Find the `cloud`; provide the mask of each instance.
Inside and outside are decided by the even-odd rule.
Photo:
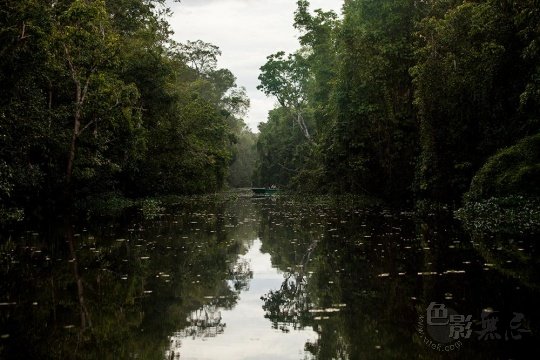
[[[189,7],[198,7],[205,6],[211,4],[222,3],[226,2],[247,3],[252,3],[261,0],[182,0],[180,1],[181,5]]]
[[[257,90],[259,69],[266,61],[267,56],[281,50],[291,52],[298,48],[297,34],[293,26],[293,18],[296,7],[296,0],[182,0],[181,3],[167,2],[173,13],[169,21],[175,33],[173,37],[177,41],[182,42],[199,39],[219,46],[222,51],[222,55],[218,66],[230,69],[236,75],[238,86],[245,86],[251,101],[251,109],[245,121],[255,131],[259,122],[266,121],[267,113],[273,106],[276,101],[267,98]],[[322,8],[339,12],[343,0],[312,0],[312,8]]]

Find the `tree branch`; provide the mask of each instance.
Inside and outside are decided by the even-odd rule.
[[[90,71],[90,73],[87,78],[83,89],[82,94],[80,101],[81,106],[84,102],[88,91],[88,89],[92,74],[96,71],[97,68],[94,66]]]
[[[95,118],[95,119],[92,120],[87,123],[78,133],[78,135],[80,135],[88,128],[92,125],[98,122],[100,120]]]
[[[24,21],[22,24],[21,36],[20,34],[19,40],[21,41],[31,36],[25,34],[26,30],[26,25]]]
[[[65,50],[66,58],[67,61],[72,75],[73,80],[76,82],[78,82],[78,80],[76,74],[75,68],[71,60],[71,56],[69,50],[65,44],[63,44],[64,50]]]

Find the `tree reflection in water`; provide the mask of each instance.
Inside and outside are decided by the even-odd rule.
[[[301,272],[297,273],[292,272],[287,274],[279,290],[272,290],[260,298],[264,301],[263,309],[266,313],[265,317],[271,320],[272,326],[286,332],[290,331],[289,326],[295,330],[303,328],[302,319],[306,315],[309,308],[309,299],[305,290],[307,283],[307,278]]]
[[[67,229],[55,228],[51,233],[20,230],[0,239],[0,359],[155,359],[189,357],[188,350],[195,354],[209,348],[210,342],[191,342],[192,337],[243,350],[258,351],[269,341],[283,341],[281,348],[270,346],[268,358],[365,359],[407,358],[430,359],[443,358],[426,346],[416,330],[416,322],[432,301],[441,302],[463,314],[471,314],[478,320],[482,310],[488,308],[508,314],[523,313],[533,334],[517,342],[505,341],[482,343],[471,339],[459,352],[444,354],[444,358],[519,358],[527,354],[538,354],[538,326],[540,315],[537,303],[539,266],[534,234],[487,234],[470,237],[450,215],[434,213],[423,217],[407,212],[334,202],[296,201],[283,197],[258,200],[238,198],[221,201],[190,198],[169,214],[147,222],[130,214],[125,221],[116,220],[74,226],[72,235]],[[257,237],[256,252],[273,272],[258,277],[260,264],[248,262],[247,250]],[[233,317],[223,311],[234,309],[251,313]],[[241,292],[251,287],[244,298],[256,311],[239,301]],[[73,239],[73,252],[64,242]],[[291,353],[291,347],[301,348],[301,353]],[[81,308],[86,317],[81,322]],[[252,333],[252,323],[259,327]]]
[[[424,216],[412,217],[410,213],[387,209],[348,207],[341,204],[294,202],[284,200],[277,204],[268,204],[263,208],[259,233],[263,244],[263,250],[271,255],[272,263],[283,272],[284,278],[280,288],[265,293],[263,308],[273,327],[285,331],[311,327],[317,332],[318,340],[305,342],[305,350],[317,359],[411,358],[428,359],[448,358],[452,359],[465,358],[492,359],[500,356],[519,357],[530,352],[538,352],[533,338],[513,343],[501,341],[485,344],[470,338],[460,350],[453,353],[438,354],[425,345],[415,326],[419,316],[426,313],[427,306],[434,301],[441,302],[463,314],[470,314],[479,319],[482,309],[487,307],[511,314],[516,311],[524,312],[532,319],[538,319],[538,309],[534,299],[538,297],[537,277],[520,275],[537,273],[538,267],[523,254],[536,254],[534,249],[521,234],[513,234],[521,262],[506,255],[514,246],[496,241],[481,242],[476,238],[470,239],[448,212],[434,212]],[[504,256],[505,264],[519,268],[520,272],[501,272],[493,253]],[[515,275],[515,279],[506,278],[506,274]],[[487,255],[485,243],[492,252]],[[486,267],[486,261],[494,265]]]
[[[310,301],[306,289],[308,278],[305,273],[306,267],[318,243],[319,240],[313,239],[302,259],[301,263],[292,267],[288,267],[284,275],[284,280],[279,289],[270,291],[261,297],[264,302],[263,308],[266,313],[265,317],[271,320],[272,326],[285,332],[290,331],[290,327],[295,330],[302,329],[307,322],[308,312],[310,309]]]
[[[200,308],[191,312],[186,320],[188,325],[182,329],[173,333],[170,337],[170,347],[165,353],[167,359],[175,359],[180,358],[182,343],[182,339],[189,338],[194,340],[198,338],[212,338],[224,333],[226,324],[222,322],[222,310],[232,308],[238,299],[240,293],[245,290],[249,289],[249,282],[253,275],[249,261],[243,258],[239,258],[236,263],[232,264],[229,269],[229,278],[227,281],[229,296],[204,296],[209,301]]]
[[[166,357],[169,359],[173,359],[180,358],[182,342],[183,338],[191,337],[192,339],[214,337],[223,333],[226,324],[222,323],[221,311],[214,305],[204,305],[203,308],[193,311],[187,319],[189,324],[183,329],[173,334],[170,338],[171,345],[169,350],[166,351]]]

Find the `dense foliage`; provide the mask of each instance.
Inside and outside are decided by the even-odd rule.
[[[243,129],[238,135],[237,142],[233,154],[233,161],[229,169],[228,183],[231,187],[240,188],[250,187],[251,186],[257,158],[256,145],[257,139],[257,135],[247,129]]]
[[[540,130],[540,16],[537,1],[461,0],[345,0],[341,17],[330,11],[311,10],[308,0],[298,0],[293,24],[299,32],[300,49],[290,55],[280,51],[270,55],[261,69],[259,90],[276,98],[279,105],[271,111],[258,136],[250,134],[242,120],[249,103],[244,89],[237,86],[231,71],[218,68],[219,47],[199,40],[180,44],[172,42],[164,0],[92,0],[32,1],[4,1],[0,11],[0,218],[19,219],[22,209],[40,211],[44,205],[55,207],[64,199],[114,198],[115,193],[131,198],[169,194],[203,193],[221,189],[225,183],[236,187],[277,185],[310,192],[365,194],[402,203],[411,199],[430,199],[458,203],[465,192],[478,193],[478,185],[496,195],[533,194],[538,189],[521,184],[538,184],[538,141],[533,141]],[[499,192],[501,176],[513,183]]]
[[[472,181],[470,189],[466,194],[467,199],[473,201],[485,199],[492,197],[502,197],[514,194],[531,195],[540,196],[540,182],[536,181],[540,178],[540,164],[537,159],[540,159],[540,134],[525,138],[515,145],[502,150],[490,158],[486,163],[477,173]]]
[[[278,99],[279,107],[271,112],[267,123],[260,126],[258,180],[261,184],[274,182],[305,191],[362,193],[397,201],[422,198],[443,201],[458,201],[469,188],[473,176],[497,151],[515,144],[521,139],[539,133],[540,25],[537,1],[387,0],[345,0],[341,20],[333,12],[309,11],[309,1],[300,0],[295,15],[295,27],[300,30],[300,50],[290,55],[279,52],[268,57],[268,62],[261,68],[260,89]],[[526,159],[527,169],[537,168],[540,161],[537,142],[528,141],[536,150],[513,157]],[[527,171],[527,184],[540,182],[538,171]],[[491,168],[504,156],[491,160]],[[508,151],[521,151],[524,144]],[[479,174],[487,183],[493,179]]]
[[[19,213],[14,209],[37,208],[41,205],[57,206],[61,199],[81,199],[98,194],[115,193],[133,197],[174,193],[180,194],[216,191],[224,185],[239,135],[247,130],[241,118],[249,104],[244,90],[236,85],[234,75],[228,70],[216,67],[220,51],[216,46],[200,41],[179,44],[172,41],[166,18],[168,14],[164,0],[116,0],[10,1],[3,1],[0,12],[0,211],[5,215]]]

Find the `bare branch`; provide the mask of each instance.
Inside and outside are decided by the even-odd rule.
[[[31,36],[25,34],[26,30],[26,25],[24,21],[22,24],[21,36],[20,34],[19,40],[23,40]]]
[[[76,82],[78,82],[77,76],[75,68],[71,59],[71,56],[68,48],[64,43],[63,46],[65,51],[66,57],[72,76],[73,80]]]
[[[84,102],[88,91],[89,84],[91,79],[92,74],[98,69],[95,67],[93,67],[90,72],[90,73],[87,78],[83,89],[82,96],[80,100],[80,101],[81,106]]]
[[[100,119],[98,119],[94,118],[94,119],[88,122],[78,133],[79,136],[88,128],[92,125],[97,123]]]

